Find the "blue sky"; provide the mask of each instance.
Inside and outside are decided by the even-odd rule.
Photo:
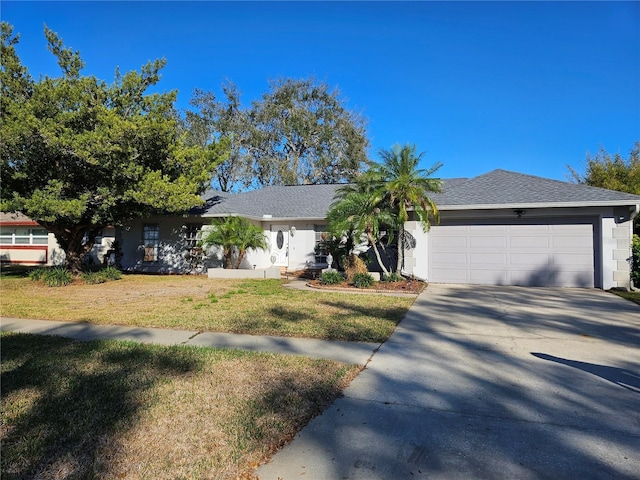
[[[640,2],[164,2],[19,2],[2,0],[0,16],[22,36],[17,51],[33,76],[59,74],[54,57],[47,51],[43,23],[58,33],[67,45],[80,52],[87,65],[83,73],[92,74],[111,82],[116,65],[123,71],[138,69],[147,61],[163,57],[168,60],[159,88],[179,91],[178,107],[186,107],[195,87],[221,94],[221,84],[228,78],[240,88],[245,105],[268,90],[268,80],[283,77],[302,78],[313,76],[340,90],[348,106],[367,117],[372,159],[379,149],[409,142],[425,153],[423,167],[442,161],[441,177],[471,177],[499,168],[564,180],[568,178],[567,164],[582,169],[586,152],[595,153],[601,145],[609,152],[626,155],[640,136]]]

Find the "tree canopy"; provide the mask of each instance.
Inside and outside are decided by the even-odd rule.
[[[407,245],[407,236],[404,229],[405,222],[409,220],[409,210],[413,210],[425,233],[430,227],[431,219],[439,222],[439,212],[437,206],[430,197],[431,192],[440,192],[441,181],[431,177],[443,164],[438,163],[427,169],[418,168],[419,164],[423,157],[424,153],[417,154],[415,145],[396,145],[390,150],[383,150],[379,152],[382,162],[374,165],[372,169],[374,180],[384,194],[384,198],[394,213],[397,221],[397,234],[398,251],[396,272],[400,273],[403,267],[404,251]]]
[[[331,90],[327,84],[310,79],[281,79],[270,83],[270,90],[248,108],[241,106],[239,89],[230,82],[223,86],[225,101],[217,100],[213,93],[197,90],[190,104],[197,109],[186,113],[186,129],[191,132],[194,142],[201,145],[214,138],[228,138],[231,144],[231,155],[221,165],[214,180],[216,188],[225,191],[243,188],[272,185],[337,183],[351,180],[364,166],[368,144],[364,118],[344,106],[344,101],[337,90]]]
[[[436,203],[429,197],[430,193],[440,191],[441,181],[431,177],[442,165],[438,163],[428,169],[417,168],[424,154],[416,154],[416,147],[411,145],[397,145],[388,150],[380,150],[379,155],[382,162],[370,164],[370,168],[353,183],[340,188],[328,214],[329,225],[333,234],[339,237],[347,233],[354,237],[355,245],[363,234],[372,248],[383,273],[389,273],[382,260],[378,248],[380,232],[387,231],[387,242],[397,238],[398,251],[396,271],[401,272],[408,234],[404,228],[405,222],[409,220],[409,211],[413,211],[425,232],[430,226],[431,220],[439,221],[439,215]]]
[[[202,203],[200,193],[207,187],[215,166],[228,154],[227,141],[209,142],[206,147],[186,144],[179,132],[174,106],[177,92],[149,93],[148,89],[158,83],[165,60],[150,61],[139,70],[121,74],[116,68],[114,81],[110,84],[93,76],[80,75],[84,65],[79,53],[65,47],[59,36],[45,26],[45,34],[50,52],[56,57],[62,73],[57,77],[45,77],[35,81],[22,64],[15,48],[19,38],[8,23],[1,22],[1,63],[0,78],[2,86],[0,142],[1,207],[3,211],[20,211],[54,233],[66,256],[67,267],[79,272],[83,257],[92,249],[96,237],[105,226],[121,224],[135,218],[159,212],[180,212]]]
[[[229,269],[233,268],[238,270],[246,255],[248,249],[260,249],[265,250],[268,248],[267,239],[262,229],[243,217],[232,216],[212,220],[213,227],[202,240],[202,245],[205,247],[213,246],[222,248],[225,264],[225,268]],[[234,254],[236,258],[234,263]]]
[[[640,195],[640,141],[637,141],[629,153],[629,157],[625,158],[618,153],[612,156],[602,147],[598,151],[595,155],[587,154],[586,159],[585,174],[580,173],[570,166],[568,166],[571,176],[574,181],[592,186],[625,192]]]

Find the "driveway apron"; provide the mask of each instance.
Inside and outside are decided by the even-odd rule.
[[[640,479],[640,306],[598,290],[432,285],[421,294],[389,340],[375,354],[369,364],[327,411],[312,421],[295,439],[255,472],[262,479],[454,479],[607,479]]]

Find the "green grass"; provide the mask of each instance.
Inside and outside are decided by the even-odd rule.
[[[252,469],[293,436],[308,420],[328,406],[360,369],[335,362],[281,355],[176,346],[168,347],[109,341],[77,342],[62,338],[3,333],[1,356],[1,467],[3,479],[41,478],[56,479],[104,479],[245,478]]]
[[[50,288],[20,276],[2,277],[0,314],[7,317],[76,321],[101,324],[167,328],[200,331],[211,331],[352,341],[383,342],[392,332],[415,299],[372,294],[362,295],[324,291],[304,291],[284,288],[281,280],[216,280],[193,276],[125,275],[120,281],[91,285],[77,283],[59,288]]]
[[[610,290],[610,292],[621,297],[640,305],[640,291],[626,291],[614,290]]]

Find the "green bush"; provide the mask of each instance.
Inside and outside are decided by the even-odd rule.
[[[344,279],[341,273],[336,270],[328,270],[321,275],[320,282],[326,285],[333,285],[337,284],[342,283]]]
[[[41,281],[46,274],[49,269],[50,268],[44,267],[39,267],[29,272],[28,276],[31,280],[36,281]]]
[[[114,280],[118,280],[122,277],[122,273],[116,268],[112,266],[107,267],[102,269],[94,272],[91,271],[83,273],[82,276],[83,282],[87,284],[99,284]]]
[[[631,270],[631,276],[633,283],[636,287],[640,287],[640,236],[634,234],[632,244]]]
[[[387,274],[383,274],[382,281],[385,282],[397,282],[404,281],[404,278],[399,274],[395,272]]]
[[[83,283],[88,284],[98,284],[105,283],[106,279],[101,274],[101,272],[83,272],[82,277]]]
[[[352,280],[353,285],[357,288],[367,288],[373,285],[374,281],[373,277],[368,273],[356,273],[353,277],[353,282]]]
[[[102,270],[101,270],[97,273],[99,273],[107,280],[118,280],[122,278],[122,272],[115,267],[113,266],[108,266]]]
[[[70,271],[63,267],[54,267],[46,270],[41,279],[44,283],[46,285],[50,287],[55,287],[64,286],[70,284],[73,280],[73,276]]]

